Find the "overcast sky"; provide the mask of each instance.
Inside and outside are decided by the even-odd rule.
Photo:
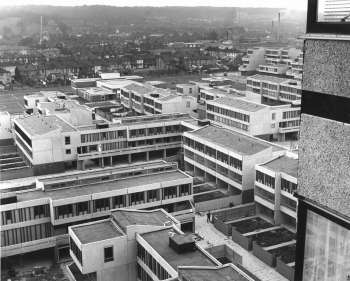
[[[228,7],[270,7],[294,9],[302,10],[306,10],[306,4],[307,0],[214,0],[210,1],[206,0],[14,0],[8,1],[0,0],[0,6],[27,5],[50,5],[69,6],[92,5],[102,5],[125,6],[205,6]]]

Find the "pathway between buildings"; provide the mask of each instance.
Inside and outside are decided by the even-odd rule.
[[[238,254],[242,256],[243,264],[244,267],[263,281],[289,281],[281,275],[274,269],[270,267],[264,263],[252,254],[252,252],[249,252],[236,243],[219,231],[210,223],[206,223],[206,215],[201,216],[196,214],[196,232],[200,234],[205,239],[198,243],[200,247],[207,248],[213,246],[219,245],[226,244],[234,250]]]

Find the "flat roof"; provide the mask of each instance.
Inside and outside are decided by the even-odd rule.
[[[117,237],[124,235],[122,232],[120,232],[111,220],[107,220],[105,221],[96,222],[94,223],[80,226],[76,226],[72,228],[72,229],[74,233],[82,244],[85,244]]]
[[[132,84],[136,84],[138,83],[134,81],[121,78],[117,79],[111,80],[100,80],[99,79],[98,84],[104,87],[107,87],[113,89],[118,89],[126,86]]]
[[[298,178],[298,173],[297,175],[298,169],[298,159],[295,159],[284,155],[280,157],[273,160],[262,165],[260,165],[266,167],[269,169],[279,172],[283,172],[295,178]]]
[[[52,113],[56,112],[58,113],[61,111],[69,111],[69,109],[76,109],[88,111],[88,109],[84,106],[80,104],[75,100],[64,100],[58,99],[50,103],[49,101],[39,102],[40,108],[49,110]]]
[[[40,198],[50,198],[54,200],[69,198],[97,193],[123,189],[133,187],[157,183],[170,181],[189,178],[190,177],[183,173],[178,170],[174,171],[164,171],[156,174],[152,174],[137,176],[129,178],[122,179],[110,181],[102,181],[98,183],[94,184],[64,188],[53,190],[45,190],[47,191],[38,190],[27,192],[17,194],[17,201],[23,201],[32,200]]]
[[[166,102],[178,97],[180,96],[176,94],[173,94],[169,93],[169,95],[163,96],[158,98],[158,101],[161,101]]]
[[[251,280],[243,276],[236,270],[230,265],[227,265],[220,268],[215,267],[209,268],[182,268],[178,270],[180,275],[184,277],[189,281],[247,281]]]
[[[197,130],[189,133],[202,138],[209,141],[238,153],[239,154],[248,155],[252,155],[259,152],[269,148],[271,146],[255,138],[242,134],[238,132],[223,128],[209,125],[209,126],[204,127]]]
[[[153,86],[146,87],[145,85],[141,85],[134,83],[131,84],[124,87],[124,88],[131,91],[136,92],[140,94],[146,94],[151,92],[154,91]]]
[[[257,74],[252,76],[251,76],[246,79],[253,79],[257,80],[266,81],[274,83],[282,83],[291,79],[287,78],[283,78],[277,77],[266,75]]]
[[[207,256],[204,253],[197,249],[191,252],[178,253],[173,249],[169,246],[169,231],[175,232],[173,228],[169,228],[161,230],[145,233],[141,235],[144,240],[164,259],[176,270],[178,266],[184,265],[203,266],[215,266],[216,264]]]
[[[54,115],[45,116],[39,115],[32,115],[22,118],[14,119],[20,125],[31,135],[42,135],[55,130],[59,130],[63,132],[70,132],[75,131],[75,128],[65,122],[61,119]]]
[[[160,210],[147,211],[143,210],[124,210],[120,209],[112,212],[112,216],[117,224],[118,224],[123,231],[126,231],[126,227],[130,225],[146,225],[163,226],[169,222],[173,223],[170,217]]]
[[[212,102],[220,104],[227,106],[245,111],[253,112],[257,112],[258,111],[266,108],[267,106],[260,104],[255,103],[245,100],[238,98],[233,98],[226,96],[227,97],[223,97],[213,100]]]
[[[96,178],[100,177],[104,175],[113,175],[122,173],[126,171],[134,170],[132,171],[145,170],[160,167],[168,167],[172,164],[163,160],[152,160],[154,161],[140,162],[142,163],[123,164],[119,165],[110,167],[98,168],[91,170],[78,170],[70,173],[45,175],[38,178],[38,181],[44,183],[44,185],[61,182],[84,179],[87,178]]]
[[[91,87],[87,88],[84,88],[79,91],[81,91],[85,92],[91,95],[115,95],[115,93],[111,92],[112,91],[106,89],[102,87]]]

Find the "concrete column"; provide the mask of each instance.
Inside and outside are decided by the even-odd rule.
[[[112,166],[113,165],[112,156],[110,156],[110,166]]]
[[[163,158],[165,159],[167,154],[166,153],[166,149],[164,149],[163,152]]]
[[[59,255],[58,248],[56,245],[54,248],[54,259],[55,263],[59,262]]]
[[[131,154],[129,154],[128,157],[128,163],[131,164],[132,160]]]
[[[83,160],[78,160],[77,163],[77,169],[80,170],[84,170],[85,168],[85,161]]]
[[[281,177],[280,173],[276,173],[275,180],[275,195],[274,214],[274,220],[275,224],[280,224],[281,222],[280,206],[281,188]]]
[[[146,155],[146,161],[149,161],[149,152],[147,150]]]
[[[104,168],[104,160],[102,156],[100,159],[99,157],[99,166],[103,168]]]
[[[278,141],[283,142],[285,141],[285,133],[279,133],[278,136]]]

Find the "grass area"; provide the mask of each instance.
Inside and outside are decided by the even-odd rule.
[[[201,202],[208,201],[221,198],[227,197],[228,196],[220,191],[213,191],[215,192],[206,193],[202,194],[194,195],[194,202],[197,203]]]
[[[296,245],[295,244],[291,244],[293,245],[290,245],[282,247],[268,251],[270,253],[276,256],[276,257],[280,257],[283,262],[287,264],[287,263],[294,262],[295,260]]]
[[[160,74],[154,75],[149,75],[145,74],[144,76],[145,80],[149,81],[154,80],[161,81],[166,83],[166,87],[172,89],[176,89],[176,84],[180,84],[187,83],[190,81],[200,81],[202,77],[203,78],[205,77],[209,77],[209,75],[203,74],[199,74],[179,73],[181,74],[167,75],[158,75]]]
[[[215,188],[207,184],[202,184],[204,185],[194,186],[193,189],[194,194],[199,193],[210,191],[216,190],[215,189]]]
[[[230,225],[236,228],[237,231],[242,234],[251,232],[256,230],[265,229],[273,226],[272,224],[263,219],[259,217],[255,217],[257,218],[252,218],[234,223],[231,223]]]
[[[248,237],[252,237],[254,241],[256,241],[257,244],[262,247],[267,247],[290,241],[294,239],[295,239],[295,234],[288,230],[284,228],[279,228],[281,229],[272,230],[265,232],[252,235]]]
[[[14,274],[14,272],[13,272],[7,271],[9,272],[2,273],[1,280],[6,280],[10,279],[12,281],[40,281],[44,280],[49,281],[69,281],[69,280],[64,274],[61,268],[57,264],[50,267],[51,268],[42,267],[34,268],[31,270],[18,274]]]

